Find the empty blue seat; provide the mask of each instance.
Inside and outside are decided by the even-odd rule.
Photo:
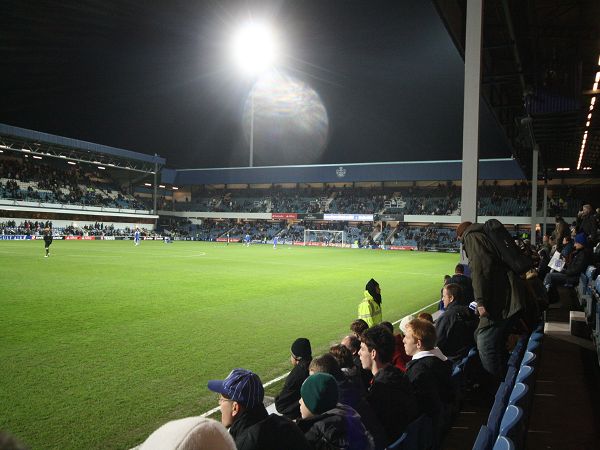
[[[535,366],[536,354],[530,351],[526,351],[523,357],[520,365],[522,366],[526,365],[531,366]]]
[[[483,425],[480,429],[473,447],[473,450],[490,450],[492,446],[494,437],[490,431],[487,426]]]
[[[505,378],[504,383],[506,383],[506,385],[510,386],[514,385],[517,373],[517,368],[514,366],[509,366]]]
[[[499,435],[510,438],[518,448],[521,448],[520,444],[523,440],[523,424],[522,420],[523,416],[523,410],[517,406],[509,405],[504,414],[500,426]]]
[[[514,387],[511,393],[508,401],[508,405],[512,405],[521,407],[521,408],[525,409],[525,400],[527,399],[527,395],[529,391],[529,387],[523,383],[517,382]]]
[[[525,366],[521,366],[517,374],[516,378],[516,382],[519,383],[523,383],[529,385],[531,381],[531,375],[533,374],[534,370],[531,366],[523,365]]]
[[[527,349],[525,350],[532,352],[537,352],[540,346],[540,341],[538,340],[531,340],[528,342]]]
[[[507,405],[508,396],[510,391],[510,387],[504,382],[502,382],[499,387],[496,393],[493,405],[488,416],[487,426],[493,436],[496,436],[498,433],[501,420]]]
[[[434,435],[432,422],[430,417],[424,414],[423,414],[408,425],[404,433],[393,443],[388,446],[386,450],[419,450],[432,448]]]
[[[543,331],[534,331],[531,335],[529,339],[530,343],[532,341],[540,341],[543,339],[544,335]]]
[[[511,439],[504,436],[499,436],[495,443],[493,447],[493,450],[514,450],[516,449],[515,445]]]

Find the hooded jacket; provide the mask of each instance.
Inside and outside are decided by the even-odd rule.
[[[382,322],[382,312],[380,304],[378,304],[368,290],[365,290],[363,295],[364,295],[363,301],[359,304],[358,309],[358,318],[363,320],[371,327],[378,324]]]
[[[361,418],[355,410],[349,406],[338,403],[336,407],[322,414],[308,418],[299,420],[298,425],[313,449],[318,450],[373,450],[374,446],[373,439],[362,423]]]
[[[462,237],[463,247],[469,259],[474,296],[478,306],[485,306],[488,316],[480,318],[479,328],[489,326],[491,322],[509,318],[521,311],[524,307],[528,293],[523,280],[502,262],[493,244],[484,232],[482,224],[472,224],[464,232]]]

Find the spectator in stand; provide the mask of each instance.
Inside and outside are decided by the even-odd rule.
[[[360,338],[355,335],[351,335],[346,337],[342,340],[341,344],[347,347],[351,351],[354,364],[358,369],[361,379],[363,383],[363,386],[366,390],[370,386],[372,378],[372,373],[370,369],[364,369],[362,366],[361,360],[359,355],[359,351],[361,346]],[[360,335],[362,337],[362,331]],[[367,327],[365,330],[369,328]]]
[[[442,311],[444,310],[444,306],[442,298],[443,292],[443,286],[442,288],[440,291],[440,301],[438,306],[438,310]],[[444,278],[443,285],[444,286],[448,283],[451,278],[451,276],[449,275],[445,275]]]
[[[387,440],[385,431],[382,426],[365,397],[366,391],[363,387],[360,379],[357,381],[351,377],[347,377],[340,367],[337,359],[333,353],[327,353],[318,358],[313,359],[310,365],[309,370],[310,375],[317,373],[327,373],[333,376],[337,381],[339,395],[338,402],[351,407],[360,415],[362,422],[373,438],[377,449],[381,449],[385,448]],[[342,345],[331,347],[337,351],[339,347],[346,349]]]
[[[211,380],[207,383],[209,389],[220,394],[219,401],[222,424],[229,429],[230,434],[234,439],[238,450],[278,450],[282,448],[300,450],[306,450],[311,449],[302,433],[292,421],[276,414],[268,414],[263,404],[264,396],[264,390],[260,378],[251,371],[239,368],[234,370],[223,380]]]
[[[576,224],[576,233],[584,233],[586,238],[588,242],[591,247],[595,246],[597,242],[598,219],[594,211],[591,204],[584,204],[581,211],[578,214]]]
[[[350,330],[351,330],[353,335],[360,339],[360,338],[366,329],[367,330],[369,327],[368,323],[365,320],[361,319],[357,319],[352,322],[350,326]]]
[[[166,423],[151,434],[144,443],[137,447],[138,450],[175,450],[182,449],[205,450],[236,450],[235,442],[224,426],[212,419],[200,417],[189,417],[182,419],[176,420]]]
[[[281,392],[275,399],[276,408],[279,413],[293,420],[300,418],[300,408],[298,402],[300,398],[300,389],[303,383],[309,374],[309,365],[312,359],[312,352],[310,342],[307,338],[297,338],[291,346],[291,354],[290,359],[293,369],[287,377]]]
[[[382,314],[381,305],[382,301],[381,296],[381,290],[379,284],[374,279],[370,279],[365,288],[363,301],[359,304],[358,311],[358,318],[364,320],[369,327],[379,324],[382,320]]]
[[[570,235],[569,226],[561,216],[555,216],[555,228],[551,235],[556,243],[558,251],[562,250],[562,246],[563,238]]]
[[[462,297],[460,300],[461,304],[468,305],[474,301],[474,296],[472,282],[471,278],[465,275],[464,274],[464,266],[460,263],[456,265],[454,275],[449,279],[448,283],[458,284],[462,289]]]
[[[558,296],[556,292],[556,286],[568,284],[573,285],[577,284],[580,274],[584,272],[592,260],[592,255],[591,251],[587,245],[586,233],[582,232],[575,235],[575,249],[573,253],[569,264],[565,266],[561,272],[551,272],[546,275],[544,279],[544,285],[550,297],[550,300],[556,301]]]
[[[307,378],[301,388],[300,410],[302,417],[297,423],[313,449],[367,450],[374,449],[373,439],[365,428],[358,413],[349,406],[338,403],[338,386],[334,377],[326,373],[316,373]]]
[[[329,352],[336,360],[342,374],[364,392],[366,392],[366,390],[361,377],[361,368],[356,366],[351,352],[344,344],[336,344],[338,345],[331,346]],[[359,347],[360,349],[360,341],[358,341]],[[330,373],[335,376],[332,372],[327,372]],[[312,368],[312,362],[310,367]]]
[[[407,355],[404,349],[403,338],[403,334],[394,334],[393,324],[389,322],[385,321],[380,324],[385,327],[394,335],[395,347],[394,352],[392,358],[392,364],[403,372],[407,371],[406,370],[406,365],[412,358],[408,355]]]
[[[425,320],[431,323],[432,324],[434,324],[434,320],[432,315],[430,313],[424,312],[422,312],[418,314],[417,318],[420,319]]]
[[[478,319],[470,308],[464,304],[462,288],[459,284],[450,283],[443,288],[443,299],[446,311],[441,315],[436,324],[437,344],[442,353],[454,364],[460,362],[468,353],[471,348],[475,346],[474,333],[478,323]]]
[[[373,381],[367,394],[367,400],[376,414],[387,433],[388,444],[397,440],[410,422],[417,418],[419,412],[416,397],[407,378],[402,371],[391,364],[392,356],[394,352],[394,337],[385,326],[377,325],[365,331],[361,340],[361,348],[359,353],[363,368],[371,370],[373,377]]]
[[[432,323],[421,319],[415,319],[407,325],[404,341],[406,353],[412,356],[412,360],[407,365],[407,376],[415,391],[421,410],[432,418],[434,433],[434,448],[439,448],[441,443],[443,433],[449,426],[452,405],[454,398],[454,391],[451,381],[452,365],[445,356],[433,351],[435,346],[436,338],[436,331]]]
[[[518,275],[508,268],[498,255],[496,248],[484,232],[482,224],[475,224],[467,221],[460,224],[457,229],[457,237],[461,240],[466,254],[469,259],[474,295],[480,319],[476,334],[476,341],[482,366],[490,376],[487,388],[492,392],[496,391],[497,387],[504,377],[507,367],[508,355],[506,344],[510,330],[525,305],[525,300],[529,294],[523,280]]]

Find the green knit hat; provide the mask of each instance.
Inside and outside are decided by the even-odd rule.
[[[338,388],[337,383],[334,377],[327,373],[315,373],[307,378],[301,386],[301,396],[307,408],[314,414],[321,414],[335,407],[338,401]]]

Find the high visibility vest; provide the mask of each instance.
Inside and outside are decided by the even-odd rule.
[[[358,318],[366,321],[370,328],[371,327],[378,324],[382,322],[382,313],[381,306],[376,303],[367,290],[363,293],[365,297],[358,307]]]

